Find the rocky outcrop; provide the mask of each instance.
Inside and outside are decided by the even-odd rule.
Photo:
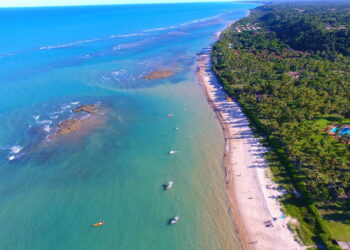
[[[58,124],[57,131],[57,135],[66,135],[75,132],[80,129],[84,126],[85,127],[89,125],[90,123],[95,122],[95,121],[98,117],[93,116],[93,117],[81,119],[80,120],[76,119],[68,119],[63,121]],[[98,105],[86,105],[84,104],[72,109],[72,112],[84,112],[94,114],[100,111],[98,109]]]
[[[170,70],[159,70],[151,72],[141,78],[149,80],[156,79],[167,78],[176,74],[172,71]]]
[[[73,109],[72,108],[72,112],[83,112],[92,113],[96,113],[98,112],[97,108],[98,106],[94,104],[95,105],[81,105]]]
[[[69,134],[77,130],[81,127],[81,122],[79,120],[69,119],[70,120],[66,120],[59,123],[58,128],[57,134],[60,135],[64,135]]]

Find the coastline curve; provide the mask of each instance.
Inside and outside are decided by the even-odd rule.
[[[264,154],[267,149],[262,146],[258,138],[254,137],[249,125],[249,123],[237,101],[228,99],[221,85],[212,70],[211,54],[212,50],[212,45],[199,54],[197,69],[197,79],[211,107],[216,114],[224,132],[225,144],[225,150],[223,158],[223,163],[225,168],[226,188],[229,210],[236,227],[237,225],[238,234],[244,249],[303,249],[295,239],[294,235],[290,230],[288,226],[290,219],[282,213],[278,197],[283,194],[276,184],[271,180]],[[220,39],[220,32],[215,37]]]

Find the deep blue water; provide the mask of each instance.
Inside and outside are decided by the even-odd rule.
[[[169,4],[38,8],[12,8],[0,9],[0,159],[0,219],[3,225],[0,229],[0,249],[215,249],[239,249],[240,245],[226,207],[224,172],[222,168],[223,138],[221,130],[196,81],[195,77],[197,53],[214,41],[215,33],[222,30],[231,22],[245,15],[252,4],[226,3],[199,3],[195,4]],[[54,137],[59,122],[68,119],[90,119],[94,122],[74,134]],[[94,116],[72,113],[71,109],[81,104],[97,104],[101,112]],[[168,79],[146,80],[141,77],[158,69],[172,70],[176,74]],[[164,192],[161,186],[171,180],[175,182],[172,190]],[[168,218],[180,215],[179,223],[172,226],[167,225]],[[92,229],[91,224],[105,219],[106,225]],[[167,155],[169,150],[177,150],[175,155]]]

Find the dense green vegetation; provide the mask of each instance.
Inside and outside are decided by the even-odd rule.
[[[250,16],[240,20],[224,33],[219,41],[214,45],[213,56],[214,69],[228,94],[239,100],[246,113],[258,130],[266,135],[266,143],[275,150],[270,154],[272,168],[277,180],[282,182],[290,193],[283,200],[288,213],[299,219],[300,225],[295,227],[303,241],[309,244],[321,242],[329,248],[337,247],[332,243],[332,238],[350,241],[350,236],[345,236],[334,228],[329,230],[330,225],[337,224],[342,232],[350,229],[350,146],[346,143],[349,138],[336,139],[330,136],[326,130],[329,124],[350,124],[350,4],[343,3],[333,4],[318,3],[308,4],[297,3],[265,5],[251,11]]]

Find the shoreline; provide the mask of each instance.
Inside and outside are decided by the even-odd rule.
[[[223,159],[226,175],[226,188],[229,210],[233,220],[237,228],[238,234],[244,249],[302,249],[303,247],[296,242],[294,234],[289,230],[288,225],[290,219],[284,216],[281,210],[281,206],[277,197],[281,196],[282,192],[278,188],[277,184],[271,180],[264,154],[266,150],[260,143],[258,138],[254,137],[247,120],[237,101],[227,100],[226,95],[215,75],[212,69],[211,55],[212,45],[199,55],[197,67],[197,79],[205,94],[208,102],[216,114],[224,132],[225,144],[225,150]],[[221,32],[216,34],[216,38],[219,39]]]

